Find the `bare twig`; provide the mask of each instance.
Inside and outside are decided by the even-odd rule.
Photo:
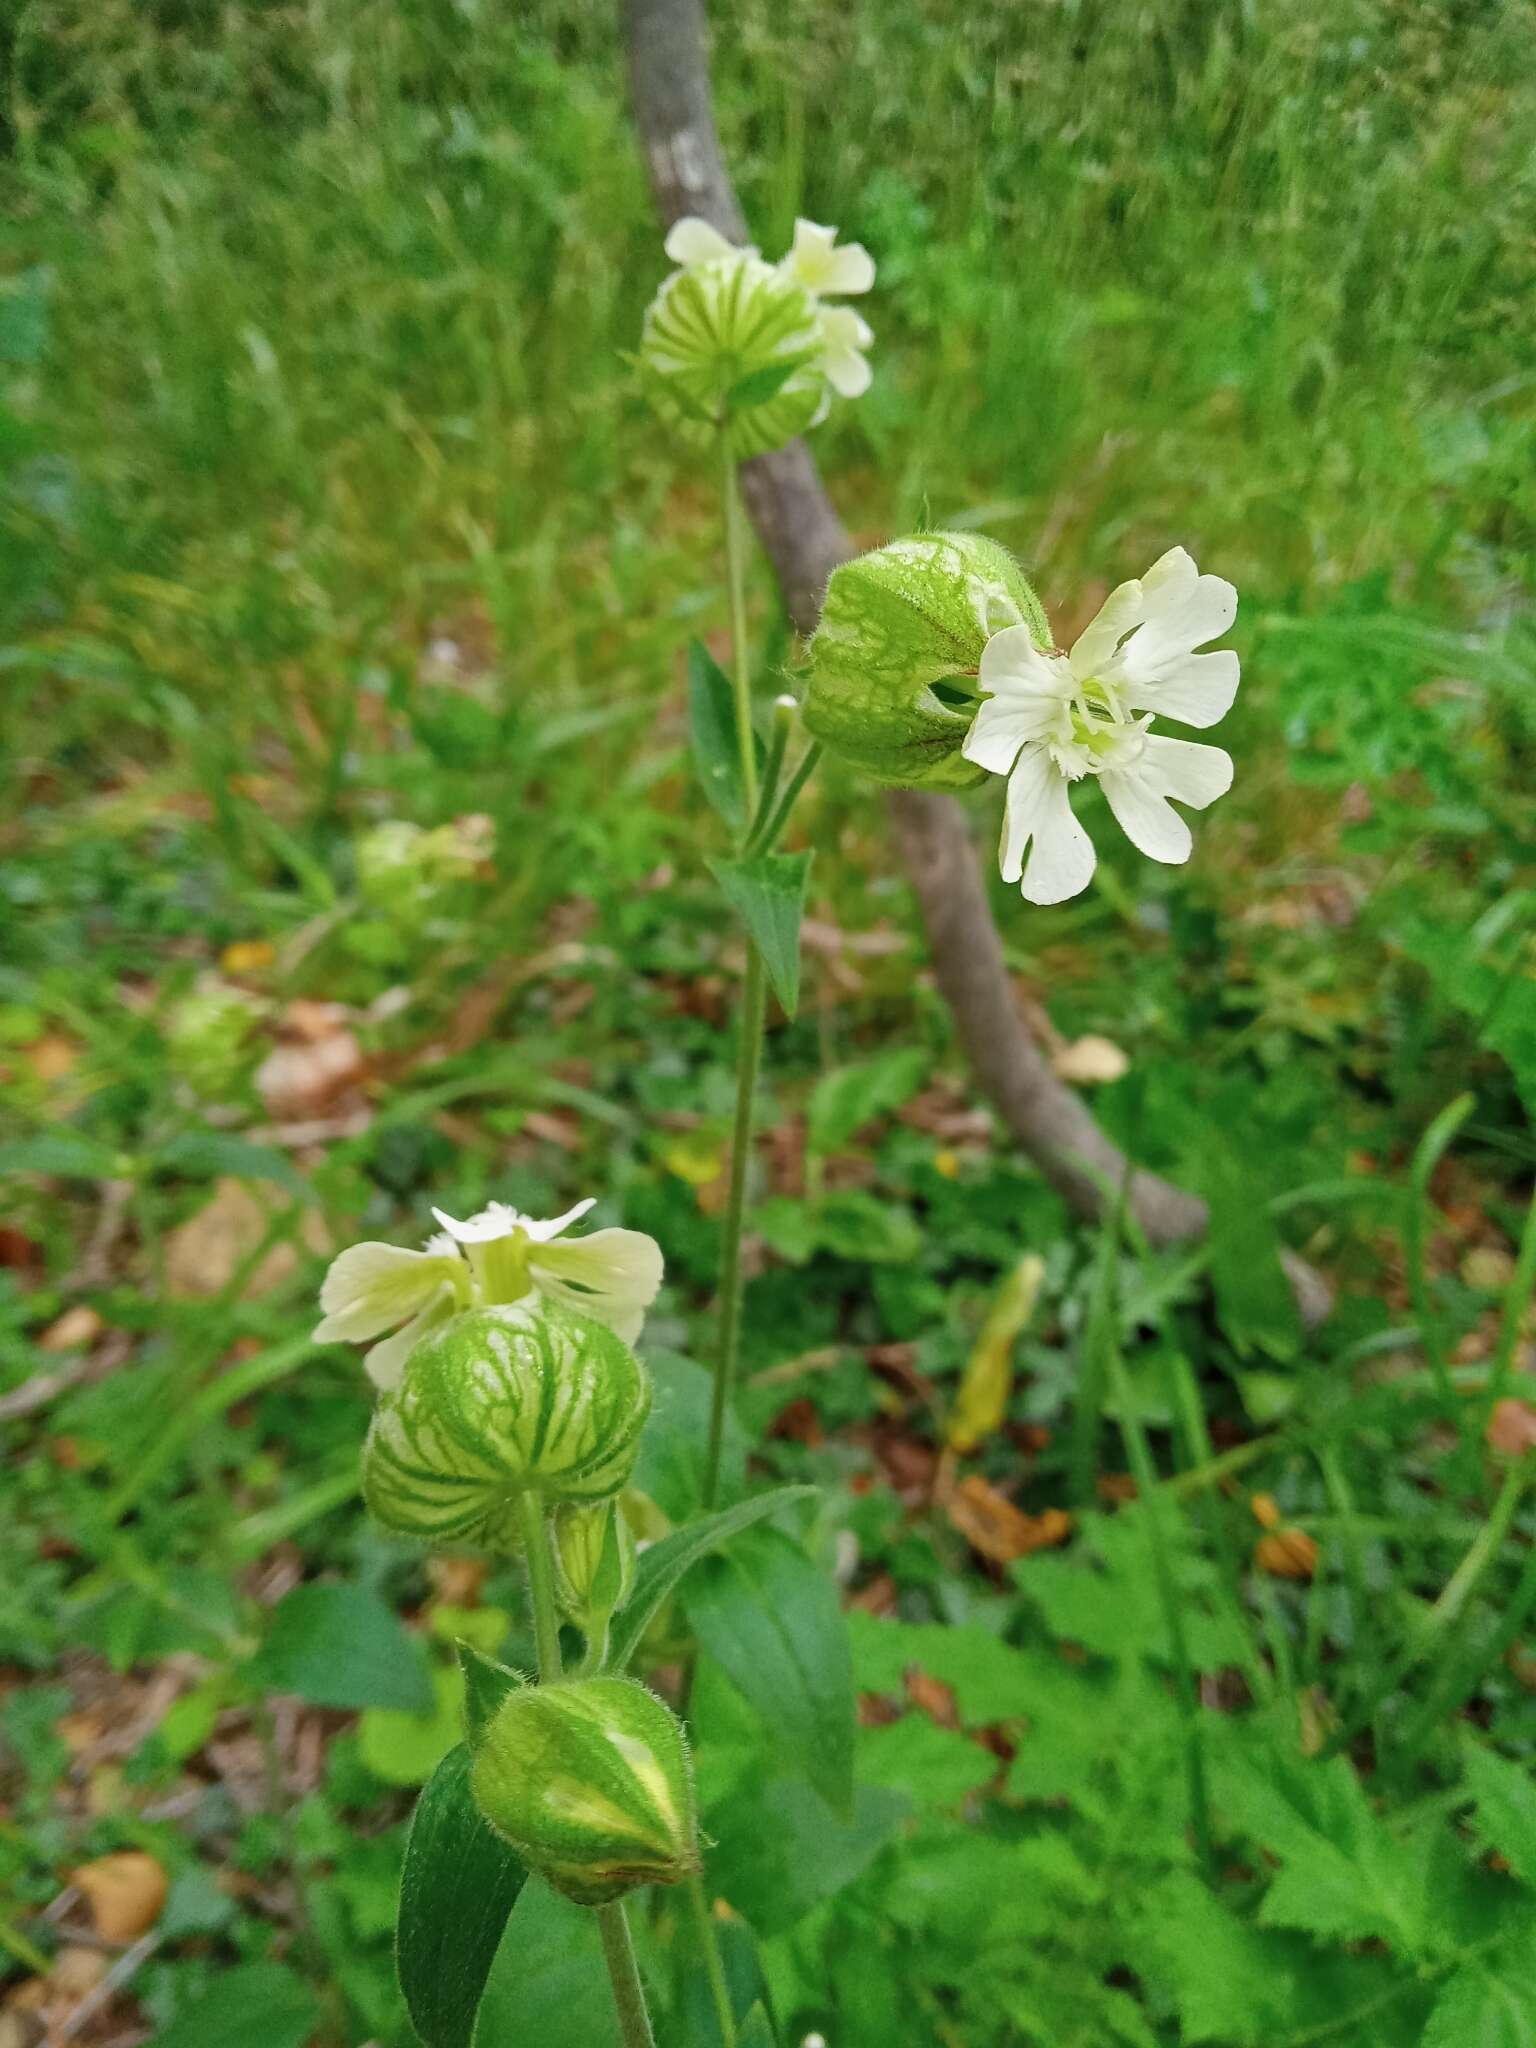
[[[979,1080],[1013,1134],[1078,1213],[1095,1218],[1104,1211],[1103,1189],[1126,1185],[1129,1209],[1148,1240],[1158,1245],[1201,1236],[1207,1223],[1203,1201],[1152,1173],[1131,1169],[1077,1095],[1057,1079],[1029,1032],[1009,978],[965,815],[955,798],[928,792],[896,789],[886,795],[889,818],[923,915],[936,979]],[[737,241],[745,240],[745,222],[721,153],[713,115],[707,59],[703,0],[620,0],[633,110],[658,208],[666,221],[698,214]],[[742,465],[744,500],[777,576],[788,615],[802,634],[813,631],[830,572],[855,551],[804,444],[798,441]],[[1327,1287],[1311,1269],[1287,1260],[1302,1312],[1311,1319],[1326,1311]]]

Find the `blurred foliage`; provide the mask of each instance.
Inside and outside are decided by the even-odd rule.
[[[694,1707],[733,1985],[770,1991],[785,2041],[1278,2044],[1524,2039],[1535,1857],[1520,1794],[1536,1737],[1528,1625],[1534,1514],[1485,1440],[1497,1378],[1532,1360],[1520,1239],[1536,1156],[1533,555],[1536,34],[1529,8],[1480,0],[1258,6],[1067,0],[1030,10],[752,0],[716,22],[721,125],[755,234],[778,247],[798,212],[835,221],[877,255],[875,388],[817,440],[836,497],[863,539],[926,521],[994,532],[1030,563],[1063,634],[1175,540],[1240,585],[1245,690],[1223,737],[1240,771],[1185,871],[1151,871],[1118,846],[1089,897],[1044,913],[995,896],[1008,962],[1063,1040],[1107,1036],[1130,1061],[1092,1100],[1116,1137],[1217,1204],[1210,1245],[1158,1252],[1085,1233],[971,1097],[871,793],[826,771],[802,803],[793,843],[816,851],[799,1015],[774,1019],[756,1168],[741,1410],[759,1473],[828,1489],[812,1543],[850,1592],[859,1728],[851,1820],[764,1742],[763,1711],[707,1658]],[[263,2041],[407,2041],[389,1951],[409,1795],[453,1737],[452,1636],[529,1661],[516,1572],[441,1571],[365,1526],[353,1490],[369,1392],[354,1359],[308,1343],[322,1258],[360,1234],[408,1242],[492,1196],[550,1215],[586,1192],[667,1250],[647,1491],[674,1520],[694,1509],[739,961],[704,863],[724,842],[688,780],[684,644],[724,615],[713,511],[637,395],[623,361],[662,266],[607,9],[560,0],[339,0],[212,9],[180,0],[33,0],[0,21],[0,1400],[51,1383],[7,1429],[0,1573],[0,1944],[24,1989],[65,1872],[125,1848],[157,1858],[171,1889],[126,2009],[169,2043]],[[608,2011],[582,2005],[582,1926],[529,1886],[491,1982],[533,2039],[601,2042]],[[956,1467],[945,1420],[1000,1290],[1030,1251],[1046,1263],[999,1427]],[[671,2042],[714,2043],[676,1909],[660,1904],[644,1944]],[[1190,1742],[1163,1597],[1170,1582],[1201,1688],[1195,1726],[1216,1854],[1201,1868]],[[1278,1273],[1282,1243],[1326,1266],[1341,1296],[1322,1332],[1300,1330]],[[1139,1430],[1167,1479],[1153,1503],[1125,1504]],[[1468,1097],[1449,1150],[1419,1149],[1433,1118]]]

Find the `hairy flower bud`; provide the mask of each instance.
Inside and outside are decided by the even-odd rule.
[[[605,1621],[623,1605],[633,1585],[636,1556],[635,1540],[616,1497],[597,1505],[573,1502],[561,1503],[550,1522],[556,1595],[565,1613],[590,1632],[592,1624]]]
[[[838,567],[830,580],[818,627],[810,645],[811,675],[804,711],[807,729],[826,747],[885,784],[959,789],[978,783],[985,774],[960,754],[981,700],[976,680],[982,651],[990,637],[1010,626],[1025,625],[1041,649],[1052,643],[1041,603],[1014,558],[1001,545],[978,535],[938,532],[902,539]]]
[[[751,252],[733,250],[674,272],[662,285],[645,316],[639,359],[642,377],[658,411],[689,439],[703,446],[722,430],[730,453],[738,460],[784,445],[812,424],[827,401],[827,381],[821,363],[823,344],[818,307],[807,290]]]
[[[525,1688],[507,1697],[475,1746],[470,1788],[481,1813],[526,1863],[566,1896],[584,1905],[602,1905],[643,1884],[676,1882],[698,1869],[697,1827],[690,1764],[681,1727],[665,1705],[643,1686],[628,1679],[597,1678]]]
[[[553,1300],[532,1296],[516,1303],[466,1310],[422,1338],[409,1353],[400,1382],[380,1398],[363,1453],[363,1493],[370,1511],[386,1526],[436,1542],[469,1541],[504,1549],[516,1548],[517,1496],[533,1488],[547,1501],[600,1501],[621,1489],[633,1465],[651,1400],[650,1380],[637,1359],[611,1329]]]

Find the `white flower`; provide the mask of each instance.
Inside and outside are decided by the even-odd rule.
[[[822,345],[820,367],[829,385],[842,397],[851,399],[862,395],[870,386],[872,374],[865,352],[874,340],[873,331],[863,319],[850,308],[825,307],[820,309],[819,326]]]
[[[1068,654],[1040,652],[1026,625],[1008,626],[988,639],[978,669],[984,700],[962,748],[966,758],[1009,779],[999,862],[1004,880],[1021,881],[1024,897],[1039,904],[1058,903],[1083,891],[1095,870],[1095,849],[1070,807],[1069,784],[1091,774],[1099,780],[1115,817],[1138,850],[1160,862],[1186,861],[1193,846],[1188,826],[1169,800],[1203,809],[1230,788],[1234,766],[1224,750],[1152,733],[1153,716],[1161,714],[1199,728],[1214,724],[1230,707],[1239,683],[1236,653],[1193,651],[1229,630],[1236,613],[1236,591],[1220,577],[1201,574],[1185,549],[1175,547],[1144,576],[1114,590]]]
[[[498,1202],[462,1222],[434,1208],[433,1215],[443,1227],[420,1252],[375,1242],[350,1247],[332,1263],[321,1289],[322,1320],[313,1334],[317,1342],[364,1341],[395,1332],[366,1353],[365,1368],[382,1391],[398,1388],[410,1350],[431,1329],[464,1308],[508,1302],[539,1292],[603,1323],[629,1345],[638,1338],[645,1310],[659,1289],[664,1265],[658,1245],[645,1234],[614,1227],[571,1242],[555,1242],[595,1205],[589,1198],[554,1220],[538,1220]]]
[[[674,223],[665,239],[664,250],[669,259],[681,268],[687,269],[726,257],[741,256],[756,257],[759,251],[753,246],[737,245],[706,221],[696,216],[685,216]]]
[[[861,295],[872,288],[875,276],[875,263],[861,243],[837,247],[837,229],[797,217],[791,251],[780,261],[779,270],[817,298]]]

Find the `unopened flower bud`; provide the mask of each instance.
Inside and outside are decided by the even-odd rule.
[[[611,1616],[623,1605],[633,1585],[636,1555],[635,1539],[616,1498],[596,1505],[574,1502],[561,1503],[552,1518],[551,1531],[555,1586],[560,1605],[575,1622],[587,1629]]]
[[[698,1869],[697,1827],[690,1765],[681,1726],[663,1703],[643,1686],[628,1679],[599,1678],[529,1687],[504,1700],[475,1747],[470,1789],[482,1814],[528,1865],[566,1896],[584,1905],[602,1905],[643,1884],[676,1882]]]
[[[1041,649],[1052,644],[1042,605],[1012,555],[984,536],[942,532],[903,538],[835,569],[810,648],[811,674],[804,710],[806,727],[824,746],[885,784],[957,789],[978,783],[985,774],[960,752],[980,704],[977,673],[986,641],[1009,626],[1025,625]]]
[[[469,1541],[500,1549],[515,1549],[518,1496],[532,1488],[546,1501],[601,1501],[622,1488],[633,1465],[651,1400],[650,1380],[638,1360],[613,1330],[551,1299],[531,1296],[512,1304],[471,1309],[454,1316],[414,1345],[397,1388],[382,1393],[363,1453],[363,1493],[370,1511],[387,1526],[434,1542]]]

